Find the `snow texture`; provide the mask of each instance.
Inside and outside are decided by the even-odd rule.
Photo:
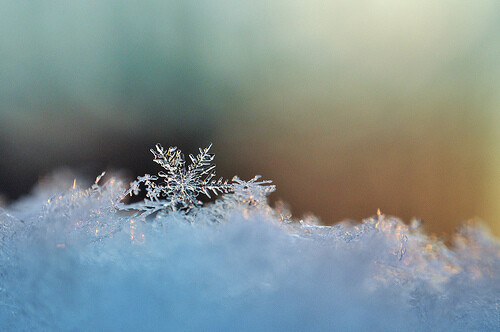
[[[37,186],[30,196],[0,210],[0,330],[11,331],[92,331],[101,330],[134,331],[168,330],[217,331],[227,330],[276,331],[397,331],[405,329],[415,331],[500,331],[500,243],[481,224],[466,224],[453,238],[453,245],[450,249],[439,240],[423,233],[419,224],[406,225],[398,219],[380,213],[359,223],[345,222],[332,226],[320,226],[314,219],[292,220],[286,210],[280,206],[273,208],[267,204],[267,195],[276,188],[257,177],[246,182],[235,177],[229,190],[214,202],[187,210],[161,209],[153,213],[137,204],[132,208],[121,200],[131,191],[118,179],[110,178],[102,184],[100,177],[88,190],[69,174],[59,174]]]

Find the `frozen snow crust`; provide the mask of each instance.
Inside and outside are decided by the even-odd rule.
[[[408,329],[414,331],[496,331],[500,330],[500,245],[481,225],[467,224],[454,238],[453,249],[422,233],[418,225],[407,226],[398,219],[381,214],[365,220],[360,224],[342,223],[329,227],[316,225],[312,220],[292,221],[283,210],[270,208],[266,202],[248,202],[231,193],[188,214],[181,211],[161,212],[146,217],[119,202],[126,188],[120,181],[111,178],[102,186],[85,189],[73,184],[73,177],[58,176],[35,189],[32,195],[0,211],[0,331],[64,330],[86,331],[109,330],[121,331],[184,330],[211,331],[234,330],[274,330],[394,331]]]

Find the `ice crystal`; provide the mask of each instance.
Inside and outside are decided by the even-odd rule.
[[[266,203],[267,196],[271,193],[275,191],[276,188],[275,185],[268,185],[273,182],[269,180],[258,181],[261,177],[260,175],[256,175],[255,177],[248,181],[241,180],[237,175],[232,179],[233,185],[234,199],[239,202],[253,206],[261,205]]]
[[[208,152],[213,144],[209,144],[205,149],[200,148],[199,153],[196,157],[191,154],[189,156],[191,163],[187,168],[185,158],[183,153],[175,147],[171,147],[166,150],[158,143],[155,148],[150,150],[154,156],[153,160],[166,170],[160,171],[157,176],[147,174],[139,177],[130,184],[130,188],[126,191],[125,195],[138,195],[142,183],[146,188],[146,198],[143,204],[134,206],[140,210],[147,211],[153,213],[160,210],[183,211],[188,211],[202,204],[197,197],[201,194],[211,198],[211,194],[216,195],[232,191],[232,185],[222,178],[216,179],[215,166],[212,162],[214,160],[215,154]]]
[[[242,212],[245,216],[249,218],[251,213],[257,213],[263,215],[275,216],[278,212],[271,208],[267,203],[267,196],[271,193],[275,191],[275,186],[269,184],[273,181],[268,180],[258,181],[261,175],[257,175],[248,181],[242,180],[237,176],[233,177],[231,185],[231,192],[224,194],[222,198],[207,206],[202,209],[197,211],[200,216],[203,216],[217,223],[223,220],[227,220],[235,211]]]

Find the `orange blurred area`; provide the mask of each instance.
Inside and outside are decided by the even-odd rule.
[[[278,134],[274,129],[277,124],[269,132],[259,131],[268,139],[263,142],[252,138],[250,132],[247,140],[233,142],[232,149],[243,151],[256,149],[259,153],[251,156],[237,155],[243,164],[250,162],[261,173],[275,180],[279,191],[275,196],[288,202],[295,213],[301,214],[309,212],[320,216],[323,222],[329,224],[345,219],[359,220],[372,215],[380,208],[384,213],[401,217],[408,222],[415,218],[422,220],[426,229],[431,232],[450,233],[461,223],[470,218],[478,217],[488,221],[496,217],[487,204],[491,194],[488,190],[491,179],[491,173],[487,166],[490,161],[487,148],[481,144],[481,133],[472,130],[463,135],[468,125],[465,120],[454,128],[443,126],[438,130],[431,124],[422,123],[419,130],[391,124],[357,124],[324,131],[320,129],[310,131],[311,135],[300,135],[293,125],[288,125]],[[225,153],[233,156],[228,149],[220,158],[226,162]],[[494,221],[488,223],[494,228],[498,225]]]

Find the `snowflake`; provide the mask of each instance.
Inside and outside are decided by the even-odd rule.
[[[198,206],[202,203],[197,199],[201,193],[210,198],[212,193],[216,195],[231,192],[234,187],[222,178],[215,180],[215,166],[212,162],[215,156],[213,153],[209,153],[212,144],[202,150],[200,147],[198,156],[188,155],[192,163],[186,168],[185,158],[181,151],[175,147],[171,147],[166,150],[158,143],[155,149],[150,149],[154,156],[153,161],[163,167],[165,171],[160,171],[156,177],[148,174],[139,177],[130,184],[130,188],[126,191],[125,195],[138,195],[141,183],[145,185],[147,193],[144,205],[139,206],[140,209],[152,212],[167,209],[188,211],[193,208]]]

